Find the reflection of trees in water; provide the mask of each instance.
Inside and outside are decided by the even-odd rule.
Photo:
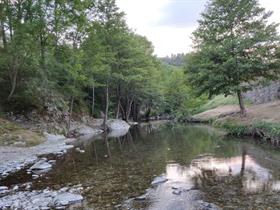
[[[207,190],[207,188],[211,189],[214,185],[218,188],[223,191],[228,189],[233,191],[237,194],[244,193],[257,193],[265,191],[280,191],[278,186],[279,181],[275,181],[272,176],[269,170],[261,166],[250,157],[247,153],[247,147],[242,147],[242,156],[231,158],[214,158],[210,156],[195,160],[192,164],[193,167],[196,168],[196,176],[192,177],[196,186]]]
[[[132,148],[134,150],[132,151],[137,151],[137,148],[134,142],[134,137],[139,134],[132,134],[129,130],[126,135],[120,137],[110,138],[108,137],[108,133],[106,132],[103,133],[101,142],[102,140],[103,149],[99,148],[97,150],[96,145],[97,144],[101,145],[100,144],[100,142],[93,141],[91,145],[92,150],[91,148],[92,157],[98,162],[98,153],[100,153],[101,154],[104,149],[106,154],[103,156],[110,158],[114,155],[113,154],[111,146],[113,144],[118,144],[118,151],[114,151],[122,154],[124,153],[126,149],[128,149]]]
[[[193,178],[194,185],[205,193],[206,200],[210,202],[214,202],[222,207],[229,206],[234,209],[240,209],[241,207],[247,209],[265,209],[269,207],[273,207],[272,209],[280,209],[278,194],[279,186],[277,190],[278,181],[273,181],[273,177],[270,174],[269,170],[265,171],[268,173],[262,179],[258,173],[263,173],[260,166],[256,162],[252,162],[252,158],[247,153],[247,149],[243,147],[242,155],[232,161],[238,160],[239,164],[239,172],[237,172],[235,163],[228,164],[228,171],[218,165],[228,160],[222,158],[209,161],[208,165],[212,165],[212,167],[203,167],[208,164],[204,162],[202,167],[200,167],[198,172]],[[199,165],[196,161],[197,166],[199,167]],[[258,200],[259,203],[254,202]]]
[[[243,148],[242,151],[242,161],[240,175],[242,178],[244,175],[245,169],[245,165],[247,152],[246,148]]]

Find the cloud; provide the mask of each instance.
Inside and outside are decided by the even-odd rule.
[[[200,18],[200,14],[204,9],[207,0],[170,0],[168,5],[166,5],[163,12],[166,15],[159,21],[158,25],[168,26],[173,27],[192,27],[196,25],[198,19]]]
[[[140,30],[140,31],[144,28],[151,27],[156,23],[160,21],[160,19],[164,16],[164,12],[163,10],[166,5],[168,5],[169,1],[170,0],[117,0],[117,4],[121,10],[125,12],[126,13],[127,21],[128,25],[134,29]]]
[[[117,0],[117,3],[121,10],[127,14],[127,22],[130,28],[135,29],[136,32],[147,37],[153,44],[155,48],[155,54],[159,56],[164,56],[183,52],[186,53],[192,50],[191,46],[192,44],[191,35],[198,25],[197,21],[200,17],[200,13],[204,10],[207,0]],[[270,10],[274,12],[271,18],[271,21],[280,22],[280,0],[260,0],[260,5],[266,8],[266,10]]]

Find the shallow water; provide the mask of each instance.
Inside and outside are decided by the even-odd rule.
[[[152,180],[163,173],[169,181],[158,187],[147,209],[168,209],[167,206],[176,205],[178,197],[171,190],[177,188],[176,184],[185,189],[198,189],[202,191],[204,200],[215,204],[225,209],[270,209],[280,209],[278,194],[280,187],[280,152],[257,145],[253,141],[240,139],[222,138],[219,132],[209,127],[162,124],[148,124],[133,128],[129,133],[122,137],[113,138],[113,137],[79,141],[78,146],[84,153],[78,151],[74,149],[62,158],[58,159],[54,169],[41,178],[34,181],[32,189],[42,189],[48,187],[59,190],[61,187],[82,184],[86,201],[83,208],[106,209],[113,209],[118,204],[129,198],[141,195],[149,188]],[[27,178],[22,175],[9,180],[14,183]],[[187,206],[189,201],[185,198],[180,205]]]

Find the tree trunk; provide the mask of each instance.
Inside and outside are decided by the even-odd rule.
[[[246,111],[243,98],[241,91],[239,91],[241,90],[237,91],[238,100],[239,100],[240,111],[240,115],[241,117],[245,117],[246,115]]]
[[[74,101],[74,97],[72,95],[70,104],[69,117],[67,127],[67,136],[70,130],[72,116],[73,106]]]
[[[106,85],[106,94],[105,92],[106,96],[106,100],[105,113],[103,123],[103,129],[106,130],[107,130],[107,121],[108,117],[109,105],[109,87],[108,87],[109,85],[107,80]]]
[[[145,114],[145,119],[147,123],[150,119],[151,108],[148,108],[148,109]]]
[[[95,90],[94,81],[92,84],[92,116],[94,116],[94,112],[95,102]]]
[[[4,49],[6,49],[7,43],[6,36],[5,32],[4,21],[1,20],[1,33],[3,45]]]
[[[125,118],[125,112],[121,102],[120,100],[120,108],[121,114],[123,121]]]
[[[18,71],[16,69],[11,77],[11,88],[10,93],[7,99],[9,102],[12,97],[14,93],[16,88],[17,80]]]
[[[119,83],[118,86],[116,90],[117,101],[118,101],[116,113],[116,119],[120,118],[119,117],[120,112],[121,98],[120,93],[121,91],[120,90],[121,88]]]
[[[40,59],[41,68],[43,69],[43,73],[45,74],[46,73],[45,71],[46,67],[45,69],[45,62],[46,64],[45,60],[45,56],[46,58],[45,53],[45,47],[46,43],[45,42],[45,37],[44,39],[43,34],[40,34],[40,51],[41,61]],[[45,75],[43,75],[45,76],[47,75]]]
[[[133,99],[128,103],[128,107],[126,113],[126,121],[128,122],[130,115],[133,101]]]
[[[116,115],[116,119],[120,118],[119,117],[120,107],[120,98],[118,101]]]

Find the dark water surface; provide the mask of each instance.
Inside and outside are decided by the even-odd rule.
[[[165,174],[168,179],[174,182],[182,182],[205,193],[204,200],[214,203],[224,209],[280,209],[279,191],[280,187],[280,152],[251,143],[247,140],[224,138],[217,131],[210,127],[158,124],[152,124],[135,127],[123,137],[93,139],[79,142],[77,146],[86,152],[82,153],[74,149],[61,159],[58,160],[53,170],[44,177],[34,181],[33,188],[38,189],[49,187],[56,189],[66,186],[81,184],[85,188],[84,195],[87,201],[86,206],[95,209],[114,209],[114,206],[129,198],[142,195],[149,186],[154,177]],[[165,209],[164,205],[157,205],[171,199],[164,189],[155,202],[157,207],[150,209]]]

